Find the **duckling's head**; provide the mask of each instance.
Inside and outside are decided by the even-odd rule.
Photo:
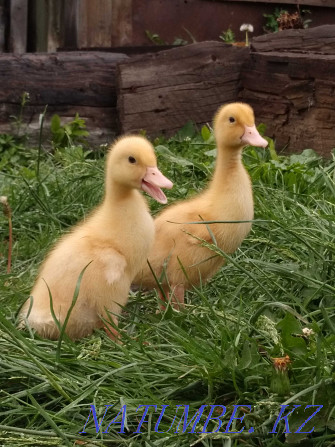
[[[173,183],[162,174],[157,167],[157,161],[152,144],[146,138],[139,136],[127,136],[121,138],[112,146],[108,155],[106,166],[106,189],[111,188],[114,183],[126,189],[142,189],[160,203],[167,203],[166,196],[160,188],[163,187],[168,189],[172,189]]]
[[[242,149],[244,146],[249,145],[261,147],[266,147],[268,143],[264,138],[262,138],[255,126],[255,121],[253,109],[246,103],[232,103],[222,106],[217,112],[214,118],[214,131],[218,147],[224,147],[234,149]]]

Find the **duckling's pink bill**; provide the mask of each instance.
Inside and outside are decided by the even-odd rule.
[[[146,174],[142,181],[142,189],[147,193],[153,198],[160,203],[165,204],[167,203],[167,199],[163,191],[159,188],[163,188],[172,189],[173,183],[162,174],[157,167],[147,167]]]
[[[259,147],[263,147],[265,148],[268,144],[268,143],[259,133],[255,125],[253,126],[243,126],[245,127],[245,131],[242,137],[241,138],[242,143],[244,143],[248,145]]]

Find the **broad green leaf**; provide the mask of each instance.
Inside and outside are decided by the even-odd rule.
[[[277,324],[277,328],[281,331],[281,336],[282,342],[284,349],[291,350],[295,353],[299,355],[307,353],[307,348],[305,340],[298,336],[302,334],[302,329],[300,324],[298,320],[290,313],[286,313],[285,317]]]
[[[55,133],[58,132],[61,127],[61,121],[59,115],[55,114],[54,114],[51,120],[51,131]]]
[[[181,166],[192,166],[193,164],[192,162],[188,160],[181,157],[179,157],[172,153],[167,147],[162,145],[158,145],[156,148],[156,152],[163,156],[163,157],[171,162],[176,163]]]
[[[202,126],[201,131],[201,135],[204,141],[207,141],[211,136],[212,135],[207,125],[203,125],[205,126]]]
[[[238,365],[238,368],[241,370],[245,369],[249,367],[252,361],[252,359],[250,345],[249,341],[246,340],[243,345],[240,361]]]

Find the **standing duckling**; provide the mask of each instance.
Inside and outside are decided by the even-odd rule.
[[[176,308],[183,307],[185,290],[205,282],[217,272],[224,263],[222,256],[217,256],[208,248],[204,247],[199,239],[213,243],[212,233],[218,246],[226,253],[233,253],[240,245],[251,229],[251,223],[222,223],[206,225],[187,225],[186,222],[207,221],[248,221],[253,219],[254,212],[252,188],[250,178],[241,160],[243,147],[247,145],[266,147],[268,142],[256,130],[253,110],[249,105],[242,103],[231,103],[220,108],[214,119],[214,132],[217,144],[217,158],[215,171],[212,179],[207,188],[197,196],[170,206],[161,212],[155,220],[155,241],[149,256],[149,262],[157,278],[161,278],[164,295],[159,291],[161,299],[169,297],[169,290],[173,292],[171,300]],[[157,286],[156,282],[149,267],[145,266],[135,279],[134,283],[146,289],[151,289]]]
[[[91,334],[94,329],[105,326],[101,318],[108,319],[108,313],[117,325],[117,316],[122,311],[121,307],[126,305],[132,280],[145,263],[154,239],[154,224],[145,199],[138,190],[144,190],[160,203],[167,203],[166,197],[159,187],[172,188],[172,183],[157,168],[156,158],[153,147],[146,139],[139,136],[129,136],[119,139],[112,147],[106,160],[105,195],[102,202],[87,219],[75,226],[70,233],[64,236],[51,251],[42,265],[37,279],[31,293],[33,300],[27,299],[20,312],[21,327],[27,319],[30,326],[42,336],[51,339],[58,339],[59,330],[51,314],[49,290],[52,297],[53,310],[59,322],[63,324],[71,304],[80,273],[86,268],[81,280],[79,294],[66,327],[66,333],[70,338],[75,339]],[[109,324],[109,332],[115,333]]]

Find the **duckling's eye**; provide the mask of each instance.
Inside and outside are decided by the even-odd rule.
[[[229,119],[230,123],[234,123],[235,122],[235,118],[233,117],[229,117]]]
[[[128,161],[132,164],[136,163],[136,159],[134,157],[130,156],[128,157]]]

